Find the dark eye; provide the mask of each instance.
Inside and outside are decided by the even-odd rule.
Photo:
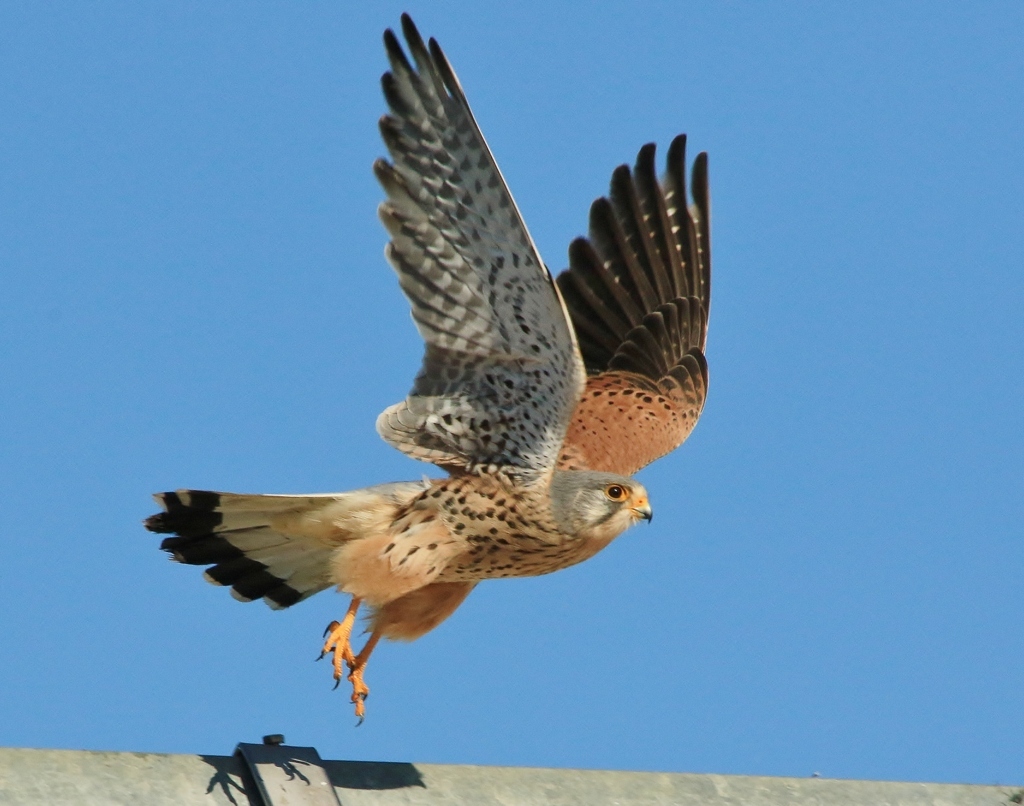
[[[611,484],[605,490],[606,496],[611,500],[616,502],[624,500],[627,495],[625,488],[617,484]]]

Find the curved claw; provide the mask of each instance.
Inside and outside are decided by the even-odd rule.
[[[347,678],[353,689],[351,700],[355,707],[355,714],[359,721],[356,725],[361,725],[364,719],[365,711],[364,703],[370,691],[363,679],[363,673],[370,655],[382,636],[379,631],[374,631],[358,655],[353,652],[350,641],[351,633],[361,600],[354,596],[343,621],[332,621],[325,631],[325,643],[318,660],[333,652],[334,691],[340,686],[343,675],[343,666],[347,664],[349,672]]]

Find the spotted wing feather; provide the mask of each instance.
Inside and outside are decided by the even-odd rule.
[[[692,178],[693,204],[687,204],[685,168],[685,136],[681,135],[670,145],[665,176],[659,184],[655,172],[655,146],[649,143],[640,150],[634,171],[623,165],[613,172],[609,197],[596,200],[591,209],[589,237],[575,240],[569,249],[570,265],[557,279],[570,313],[588,374],[586,389],[574,413],[560,458],[560,466],[631,474],[682,444],[695,425],[707,396],[708,372],[704,355],[710,302],[710,218],[706,154],[699,154],[694,163]]]
[[[402,16],[403,29],[414,64],[410,63],[393,32],[384,34],[391,69],[381,80],[390,110],[379,126],[393,162],[378,160],[374,169],[388,196],[379,213],[391,237],[386,253],[411,304],[413,318],[427,346],[423,364],[408,399],[382,412],[376,427],[386,441],[409,455],[455,470],[495,465],[525,476],[544,474],[554,466],[571,414],[583,389],[585,372],[568,316],[556,286],[541,259],[470,110],[458,81],[436,41],[426,46],[408,16]]]

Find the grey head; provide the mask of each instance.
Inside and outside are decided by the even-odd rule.
[[[646,489],[635,479],[610,473],[585,470],[555,471],[550,486],[552,509],[555,519],[564,533],[576,536],[598,529],[601,533],[617,534],[641,519],[651,521],[652,514]]]

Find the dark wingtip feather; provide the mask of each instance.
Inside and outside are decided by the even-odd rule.
[[[702,151],[695,159],[691,175],[691,193],[695,205],[700,212],[700,219],[698,223],[700,235],[700,257],[702,281],[701,297],[705,308],[705,316],[709,312],[711,292],[711,239],[710,228],[711,204],[709,186],[708,154]]]
[[[431,58],[446,90],[454,97],[459,99],[468,105],[460,83],[445,54],[436,39],[432,38],[429,41],[429,50]]]
[[[371,166],[376,178],[382,184],[393,181],[395,175],[395,171],[393,165],[383,158],[378,157]],[[386,118],[382,119],[383,122]]]
[[[403,97],[396,78],[392,72],[385,72],[381,77],[381,87],[385,100],[389,107],[395,114],[401,114],[408,110],[408,104]],[[382,127],[389,122],[393,127],[398,125],[390,115],[385,114],[380,119],[378,125]]]
[[[654,175],[656,148],[656,144],[652,142],[645,144],[639,149],[635,165],[636,174],[642,172]]]
[[[400,41],[395,33],[392,29],[388,28],[383,35],[383,40],[387,56],[393,65],[399,65],[410,73],[412,69]]]
[[[403,14],[401,19],[403,32],[408,46],[409,51],[415,62],[421,76],[428,75],[433,79],[434,67],[433,61],[421,35],[411,18],[408,14]]]
[[[625,164],[621,164],[613,170],[610,182],[610,189],[614,197],[620,193],[628,193],[631,182],[631,174],[629,166]]]
[[[669,147],[667,155],[667,167],[668,173],[672,176],[677,176],[685,180],[686,141],[687,143],[687,138],[685,134],[680,134],[674,138]]]
[[[423,45],[423,41],[417,27],[409,14],[403,11],[400,18],[403,34],[411,46],[419,45],[421,48]]]
[[[691,193],[695,203],[706,218],[709,214],[710,197],[709,192],[708,157],[707,152],[700,152],[695,159],[691,175]]]

